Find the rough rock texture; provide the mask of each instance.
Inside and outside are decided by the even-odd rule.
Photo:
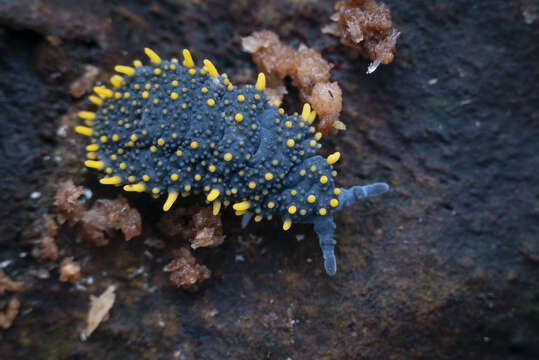
[[[9,330],[0,332],[0,353],[11,359],[43,358],[308,359],[538,359],[539,275],[538,259],[539,207],[538,47],[539,27],[535,1],[385,1],[401,34],[395,61],[366,76],[369,60],[358,59],[334,37],[320,33],[333,12],[334,2],[322,0],[231,1],[227,8],[219,1],[111,1],[22,0],[0,2],[0,101],[2,105],[0,141],[2,145],[0,196],[0,264],[10,276],[25,285],[16,295],[21,307]],[[71,84],[85,74],[86,64],[99,68],[98,80],[107,80],[114,65],[142,56],[142,47],[148,44],[165,57],[177,56],[179,47],[189,47],[198,62],[207,57],[234,79],[255,79],[256,67],[241,49],[241,37],[266,27],[296,49],[301,42],[321,52],[334,66],[331,77],[342,87],[343,111],[340,116],[348,129],[324,140],[323,154],[338,150],[343,154],[338,176],[344,187],[360,182],[390,181],[392,192],[339,214],[336,233],[339,272],[333,279],[325,276],[313,229],[303,225],[283,234],[279,221],[255,223],[241,231],[239,218],[225,213],[222,225],[226,239],[222,246],[194,250],[193,255],[213,272],[201,291],[193,295],[175,287],[162,270],[169,258],[168,251],[143,245],[155,235],[142,235],[126,243],[119,232],[105,248],[77,242],[77,228],[60,226],[56,241],[64,256],[74,256],[85,271],[77,286],[58,281],[58,265],[28,256],[33,244],[23,241],[22,231],[43,214],[51,213],[58,184],[68,179],[93,190],[93,199],[117,197],[117,191],[99,185],[81,166],[84,144],[69,131],[81,102],[70,95]],[[80,342],[90,295],[101,293],[112,281],[118,285],[114,307],[108,320],[100,324],[87,342]],[[144,229],[151,229],[159,221],[161,204],[146,196],[128,194],[127,200],[141,212]],[[301,109],[297,94],[290,90],[282,106],[289,111]],[[5,310],[10,297],[0,297],[0,308]],[[55,275],[47,278],[36,277],[43,269]],[[186,246],[177,239],[167,246]]]

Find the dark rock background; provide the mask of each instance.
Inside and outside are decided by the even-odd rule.
[[[316,0],[234,1],[140,0],[136,1],[0,0],[0,175],[0,263],[8,275],[25,283],[18,296],[22,308],[11,329],[0,331],[0,354],[11,359],[412,359],[539,359],[539,50],[539,2],[532,0],[502,1],[386,1],[401,32],[395,61],[366,76],[368,62],[320,31],[332,13],[333,2]],[[91,188],[97,197],[114,197],[117,192],[98,185],[94,174],[81,168],[82,140],[61,128],[61,119],[87,103],[70,95],[70,86],[89,63],[99,68],[98,79],[107,80],[114,65],[142,57],[143,46],[150,46],[164,57],[178,56],[179,49],[188,47],[199,62],[207,56],[236,82],[254,81],[256,72],[249,55],[241,51],[240,38],[263,28],[276,31],[284,41],[295,46],[304,43],[318,50],[335,65],[332,76],[343,88],[344,109],[341,119],[349,129],[325,140],[324,154],[338,149],[343,155],[338,178],[342,186],[379,181],[390,182],[391,192],[336,215],[339,271],[333,279],[325,275],[314,232],[307,226],[293,227],[293,232],[283,233],[278,222],[252,224],[242,232],[237,217],[224,216],[225,243],[218,248],[197,250],[194,255],[214,273],[199,292],[192,295],[174,287],[162,271],[168,255],[143,245],[159,215],[159,203],[146,196],[128,197],[144,215],[145,235],[126,243],[120,236],[104,249],[77,242],[73,230],[63,227],[57,240],[63,254],[72,254],[82,266],[83,280],[78,287],[58,282],[58,265],[29,257],[32,245],[23,234],[32,221],[44,213],[55,211],[52,202],[58,183],[70,178]],[[117,298],[108,319],[85,343],[78,339],[88,310],[89,295],[102,293],[111,282],[117,285]],[[301,109],[293,90],[284,105],[289,112]]]

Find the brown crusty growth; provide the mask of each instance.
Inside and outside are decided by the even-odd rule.
[[[319,52],[302,44],[297,50],[281,42],[277,34],[267,30],[251,33],[253,34],[242,39],[243,50],[252,54],[253,60],[257,65],[258,70],[266,74],[267,78],[265,93],[273,101],[281,102],[286,91],[284,80],[288,75],[292,80],[292,84],[299,90],[300,100],[310,103],[320,119],[316,126],[318,130],[325,136],[333,134],[336,129],[341,130],[347,129],[339,119],[339,115],[342,110],[342,92],[337,82],[329,82],[331,69],[333,65],[324,59]]]
[[[343,0],[337,2],[335,6],[336,12],[331,19],[336,22],[323,28],[322,32],[334,35],[340,37],[342,44],[357,48],[362,56],[369,58],[372,62],[369,67],[367,73],[372,73],[381,64],[387,64],[393,61],[396,50],[396,41],[400,34],[392,22],[390,9],[384,2],[377,3],[373,0]]]
[[[197,291],[202,282],[210,278],[211,274],[210,270],[206,266],[198,264],[195,259],[187,248],[182,248],[178,249],[173,249],[172,253],[174,257],[171,262],[164,267],[164,271],[170,272],[170,280],[176,285],[190,291]]]

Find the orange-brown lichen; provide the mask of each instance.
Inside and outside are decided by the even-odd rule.
[[[4,293],[8,291],[10,292],[14,292],[19,291],[22,286],[22,282],[17,282],[12,280],[6,275],[2,269],[0,269],[0,296],[4,295]]]
[[[83,216],[80,223],[84,237],[99,247],[108,244],[108,239],[105,234],[112,236],[111,232],[120,229],[127,241],[141,234],[141,216],[137,209],[131,207],[125,198],[119,196],[114,200],[104,199],[97,200],[90,210],[84,212]]]
[[[71,224],[80,226],[83,237],[87,240],[98,246],[103,246],[108,244],[108,238],[105,234],[112,236],[112,231],[121,230],[126,240],[129,240],[136,236],[140,235],[142,226],[140,213],[135,208],[131,207],[127,200],[120,196],[113,200],[107,199],[101,199],[96,201],[90,210],[86,210],[79,200],[80,196],[84,193],[84,188],[79,186],[74,186],[73,181],[68,181],[61,185],[56,195],[56,199],[55,204],[59,213],[58,218],[61,223],[67,221]]]
[[[79,78],[73,82],[70,86],[70,93],[72,97],[79,98],[85,94],[91,92],[96,81],[97,77],[99,73],[99,69],[92,65],[85,65],[85,73]]]
[[[272,101],[281,101],[286,91],[282,81],[288,76],[292,79],[292,85],[298,88],[301,100],[310,102],[312,107],[321,118],[316,128],[325,135],[333,134],[336,129],[345,129],[344,124],[339,121],[339,115],[342,109],[342,99],[340,87],[336,82],[330,83],[330,71],[334,65],[325,60],[318,51],[301,44],[297,51],[280,41],[278,35],[270,31],[265,30],[253,33],[249,36],[242,39],[242,45],[244,50],[252,54],[253,60],[257,65],[258,69],[266,74],[268,86],[265,91]],[[323,90],[330,87],[336,95],[334,96]]]
[[[193,249],[200,247],[214,247],[223,243],[224,239],[222,228],[222,224],[220,215],[213,216],[212,207],[206,207],[204,208],[178,208],[168,213],[164,213],[158,224],[159,230],[169,237],[174,237],[179,235],[183,238],[189,240]]]
[[[4,312],[0,312],[0,326],[2,329],[6,329],[10,328],[14,320],[18,313],[20,306],[20,302],[17,298],[13,297],[9,302],[5,311]]]
[[[172,253],[174,257],[172,261],[165,266],[163,270],[167,272],[171,272],[170,276],[170,280],[179,287],[181,287],[189,291],[197,291],[202,282],[210,278],[211,274],[210,270],[204,265],[197,264],[195,259],[187,248],[181,248],[179,249],[173,249]]]
[[[62,260],[60,267],[60,275],[59,280],[62,282],[66,282],[75,283],[80,279],[81,275],[81,270],[80,265],[75,262],[72,257],[67,257]]]
[[[53,217],[45,213],[43,216],[35,221],[32,226],[36,234],[40,236],[36,246],[32,250],[32,256],[48,260],[57,261],[59,250],[54,238],[57,234],[57,225]]]
[[[323,28],[322,32],[338,36],[343,44],[357,48],[362,55],[368,58],[372,61],[367,72],[372,73],[381,64],[387,64],[393,61],[396,50],[396,42],[400,33],[395,27],[391,19],[391,11],[385,3],[377,3],[373,0],[343,0],[336,3],[335,8],[337,12],[332,16],[332,20],[336,22]]]
[[[115,292],[116,286],[111,285],[98,297],[92,295],[90,296],[91,306],[87,316],[87,327],[82,331],[81,336],[81,340],[86,340],[100,324],[103,321],[108,317],[109,312],[115,301]]]
[[[79,199],[84,192],[84,188],[81,186],[75,186],[71,179],[61,184],[56,194],[55,201],[55,205],[58,211],[58,220],[61,225],[68,220],[71,224],[75,224],[80,221],[85,210]]]

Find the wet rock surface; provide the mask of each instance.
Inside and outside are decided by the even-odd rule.
[[[539,239],[539,167],[538,28],[537,7],[532,0],[475,2],[385,1],[401,34],[394,61],[370,75],[364,74],[370,60],[359,58],[336,38],[320,33],[334,10],[332,1],[232,1],[227,8],[220,2],[153,1],[91,2],[23,0],[0,2],[0,101],[2,105],[0,141],[2,146],[0,196],[0,267],[12,281],[24,284],[15,295],[0,296],[0,309],[18,309],[10,329],[0,331],[0,352],[8,358],[201,359],[241,358],[290,359],[478,359],[533,359],[539,357],[539,273],[537,252]],[[29,256],[34,245],[24,234],[35,220],[55,212],[54,197],[60,184],[69,179],[92,190],[84,199],[115,199],[119,191],[99,185],[94,174],[82,168],[84,141],[71,133],[76,113],[86,102],[72,97],[73,85],[87,74],[89,64],[99,69],[96,80],[107,81],[114,65],[142,57],[143,46],[150,46],[164,57],[178,56],[178,50],[187,46],[199,62],[208,57],[236,83],[255,81],[256,67],[241,49],[241,38],[259,29],[270,29],[296,49],[301,42],[315,49],[335,65],[331,73],[342,89],[343,107],[341,118],[348,129],[324,140],[323,153],[342,152],[338,180],[342,186],[387,180],[392,191],[336,215],[339,271],[332,279],[324,274],[321,256],[312,227],[298,226],[283,234],[278,221],[255,223],[241,231],[240,219],[227,212],[222,219],[224,243],[216,248],[199,248],[191,254],[212,273],[195,294],[176,287],[162,268],[171,261],[170,249],[189,246],[189,239],[159,239],[160,202],[143,195],[121,194],[142,214],[142,234],[126,242],[120,233],[101,248],[79,240],[80,234],[66,224],[60,226],[54,240],[58,248],[58,262]],[[85,343],[80,340],[88,312],[90,295],[103,293],[112,284],[116,287],[114,304],[105,320]],[[80,281],[60,282],[60,260],[71,256],[80,268]],[[301,110],[298,96],[291,90],[282,105],[289,113]],[[83,96],[84,86],[76,86],[76,97]]]

